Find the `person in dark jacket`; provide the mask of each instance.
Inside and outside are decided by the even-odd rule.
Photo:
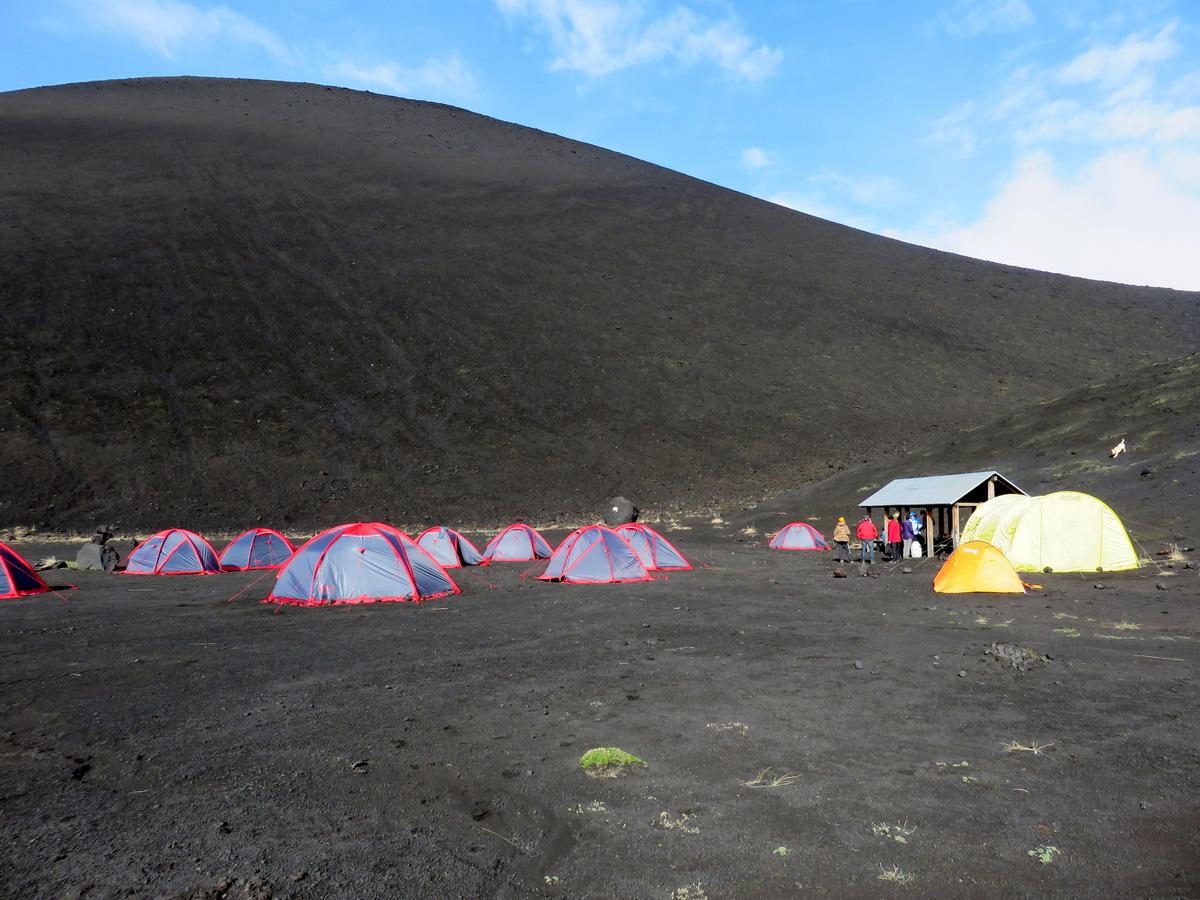
[[[904,518],[901,523],[901,533],[903,545],[902,552],[902,556],[906,559],[911,557],[911,548],[913,539],[915,535],[911,518]]]

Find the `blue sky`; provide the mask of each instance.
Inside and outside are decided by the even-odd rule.
[[[875,232],[984,258],[1090,277],[1200,290],[1200,2],[1176,0],[853,0],[732,2],[728,0],[422,0],[349,3],[315,0],[270,3],[253,0],[0,0],[0,90],[117,77],[188,74],[321,82],[439,101],[604,146],[753,195]]]

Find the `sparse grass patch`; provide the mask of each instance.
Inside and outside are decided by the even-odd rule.
[[[671,895],[671,900],[708,900],[708,896],[701,881],[696,881],[695,883],[674,889]]]
[[[1061,855],[1061,850],[1055,846],[1049,845],[1039,845],[1039,846],[1027,851],[1027,855],[1044,865],[1052,863],[1057,856]]]
[[[773,854],[781,857],[785,857],[791,854],[791,850],[785,846],[777,846],[772,852]]]
[[[691,835],[696,835],[700,833],[700,829],[692,823],[694,818],[691,814],[685,813],[674,816],[664,810],[659,815],[655,825],[659,828]]]
[[[1080,635],[1079,629],[1072,627],[1061,627],[1053,629],[1054,632],[1072,638],[1078,638]]]
[[[589,750],[581,757],[579,765],[590,775],[595,777],[616,778],[621,772],[633,767],[646,766],[645,761],[616,747],[606,747]]]
[[[733,732],[744,736],[748,734],[748,725],[740,722],[731,722],[727,723],[707,723],[705,727],[709,730],[719,733]]]
[[[741,534],[751,537],[757,536],[759,532],[756,527],[751,526],[742,529]]]
[[[974,784],[978,783],[978,777],[966,775],[961,777],[962,784]]]
[[[909,826],[907,819],[902,823],[895,824],[883,823],[873,823],[871,827],[874,835],[881,837],[890,837],[895,843],[908,844],[908,839],[917,831],[916,826]]]
[[[882,863],[879,866],[878,880],[902,885],[906,885],[913,881],[914,877],[912,874],[903,870],[898,866],[893,866],[889,868],[885,868]]]
[[[1091,636],[1096,638],[1108,640],[1135,640],[1138,639],[1131,635],[1117,635],[1096,633]]]
[[[1054,619],[1059,620],[1067,619],[1076,620],[1079,618],[1078,616],[1060,612],[1056,612],[1052,614]]]
[[[740,782],[743,786],[752,787],[766,786],[771,787],[781,787],[788,786],[798,781],[800,776],[794,773],[787,773],[776,775],[771,775],[773,767],[767,767],[759,772],[756,776],[749,780]]]
[[[1001,745],[1004,750],[1009,753],[1018,752],[1027,752],[1037,756],[1043,755],[1056,745],[1052,743],[1040,744],[1036,742],[1026,745],[1014,739],[1007,742],[1002,742]]]
[[[608,812],[607,805],[602,801],[598,800],[594,800],[586,805],[578,804],[568,810],[578,815],[589,814],[604,813]]]
[[[1141,629],[1141,625],[1136,623],[1125,620],[1108,623],[1101,623],[1103,627],[1123,631],[1133,631]]]
[[[989,625],[989,619],[984,616],[977,616],[974,620],[975,624],[982,625]]]
[[[721,516],[715,516],[710,519],[710,524],[716,526],[722,526],[726,524],[726,522]]]

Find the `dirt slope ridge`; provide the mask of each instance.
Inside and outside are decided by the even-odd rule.
[[[1143,364],[1192,350],[1200,333],[1194,295],[1069,279],[928,251],[815,219],[598,148],[447,107],[309,85],[206,79],[146,79],[0,94],[0,365],[0,467],[6,474],[0,521],[72,526],[109,518],[131,526],[252,524],[259,516],[281,526],[314,526],[348,518],[480,520],[579,513],[616,490],[658,507],[730,503],[825,473],[847,459],[873,458],[936,424],[1009,410],[1111,375],[1117,362]]]
[[[811,515],[828,522],[892,478],[998,469],[1032,495],[1061,490],[1078,490],[1097,495],[1114,507],[1134,536],[1153,554],[1163,542],[1179,540],[1200,545],[1200,353],[1186,357],[1130,371],[1108,382],[1093,385],[975,428],[934,438],[908,456],[847,470],[820,482],[780,496],[732,518],[739,524],[767,528],[798,514]],[[1124,436],[1129,450],[1114,461],[1107,452]]]

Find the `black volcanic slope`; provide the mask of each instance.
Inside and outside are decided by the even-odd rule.
[[[615,153],[443,106],[307,85],[197,79],[164,79],[77,85],[0,94],[0,472],[0,522],[77,526],[99,517],[132,526],[238,527],[258,519],[295,528],[360,517],[483,521],[578,514],[616,490],[647,506],[691,508],[758,497],[852,461],[894,456],[939,422],[967,425],[1193,349],[1200,334],[1196,295],[1091,282],[973,261],[869,235],[752,199]]]

